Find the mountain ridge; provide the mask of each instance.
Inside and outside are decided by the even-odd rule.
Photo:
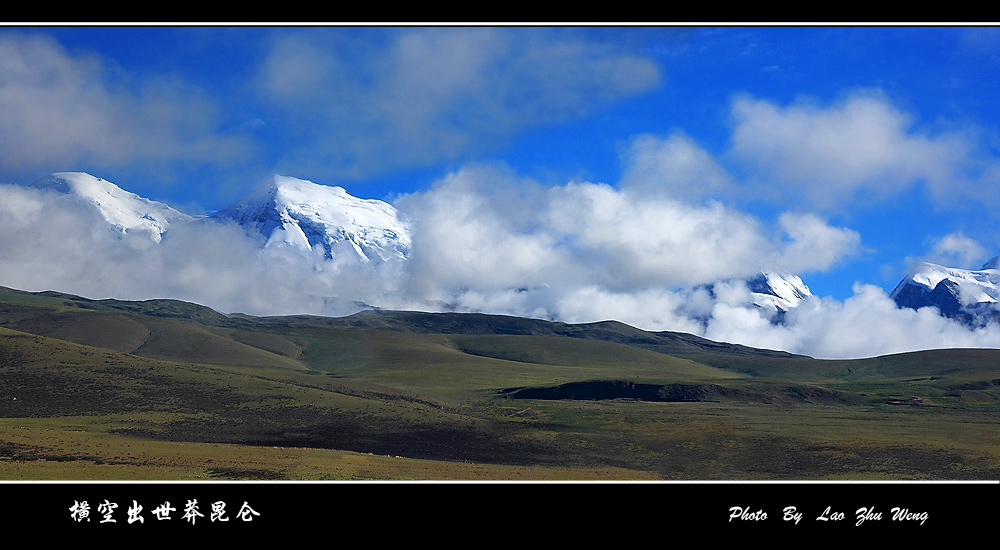
[[[686,356],[709,353],[739,356],[784,357],[805,357],[790,353],[710,340],[689,334],[670,331],[650,332],[613,320],[575,324],[506,315],[475,313],[368,310],[341,317],[331,317],[310,315],[270,316],[259,317],[242,314],[223,314],[203,305],[178,300],[162,299],[135,301],[109,299],[95,300],[55,291],[29,292],[0,286],[0,304],[4,295],[16,295],[52,298],[54,305],[119,312],[188,321],[208,326],[227,328],[279,327],[283,326],[362,329],[379,331],[479,335],[560,336],[625,344],[669,355]]]

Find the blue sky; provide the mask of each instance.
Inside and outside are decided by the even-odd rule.
[[[62,27],[0,28],[0,182],[25,185],[53,171],[85,171],[193,215],[223,208],[275,173],[343,187],[357,197],[385,199],[403,209],[428,209],[447,190],[501,202],[545,190],[551,214],[565,213],[558,230],[589,238],[594,250],[610,248],[587,228],[565,225],[576,216],[597,216],[614,200],[625,201],[609,231],[631,232],[620,219],[647,215],[641,205],[663,204],[676,220],[734,236],[732,246],[765,247],[758,256],[800,274],[816,295],[841,302],[857,295],[856,282],[891,291],[914,261],[927,260],[962,268],[977,268],[1000,251],[1000,100],[1000,29],[947,27],[737,27],[430,27],[195,27]],[[677,264],[639,265],[627,281],[605,285],[623,291],[643,287],[662,270],[664,286],[693,284],[715,277],[738,276],[759,268],[744,249],[719,258],[733,269],[702,265],[694,256],[716,252],[696,244],[677,253]],[[497,213],[499,234],[534,238],[539,223],[522,202]],[[704,277],[676,275],[685,266]]]

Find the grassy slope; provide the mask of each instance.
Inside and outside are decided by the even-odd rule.
[[[303,369],[304,365],[295,359],[302,352],[290,341],[260,332],[216,327],[168,318],[155,317],[100,308],[80,308],[75,302],[42,296],[33,301],[14,295],[18,300],[0,304],[0,326],[81,344],[154,358],[173,360],[255,366],[267,366]]]
[[[436,471],[421,460],[417,465],[398,462],[377,477],[421,477],[417,471],[431,478],[477,476],[488,470],[501,477],[639,478],[655,475],[598,464],[560,467],[551,450],[518,439],[523,427],[469,414],[450,405],[392,388],[281,369],[182,363],[148,359],[0,328],[0,415],[9,427],[25,430],[9,432],[0,443],[0,466],[13,478],[47,470],[37,466],[51,463],[52,469],[42,478],[65,476],[76,470],[65,465],[66,461],[118,466],[101,475],[116,472],[123,477],[171,475],[183,467],[183,478],[211,475],[257,478],[297,478],[285,465],[264,466],[223,461],[226,466],[207,466],[219,462],[220,444],[250,444],[274,447],[309,447],[449,461]],[[175,464],[168,454],[155,460],[134,454],[133,448],[169,449],[174,442],[186,442],[182,447],[204,453],[193,468],[187,459]],[[337,468],[320,468],[303,478],[338,477]],[[502,464],[495,467],[455,467],[454,462],[488,463],[495,457]],[[362,472],[374,468],[366,459],[352,458]],[[309,452],[310,456],[345,457],[346,453]],[[50,419],[49,428],[38,434],[41,419]],[[357,471],[339,474],[344,479],[367,474]],[[534,454],[543,457],[542,464],[531,464]],[[506,443],[504,452],[496,452],[497,442]]]
[[[947,350],[852,361],[824,361],[770,354],[690,354],[684,359],[607,339],[522,334],[472,334],[477,330],[508,330],[514,321],[474,318],[473,327],[452,326],[447,334],[405,329],[393,315],[391,331],[322,322],[222,322],[197,307],[174,303],[129,305],[136,312],[151,308],[167,316],[155,317],[88,302],[81,309],[70,297],[19,294],[0,298],[0,324],[38,333],[0,329],[0,477],[11,479],[75,478],[180,479],[227,477],[257,479],[478,479],[591,479],[595,478],[768,479],[992,479],[1000,475],[1000,353],[989,350]],[[494,394],[497,389],[603,379],[664,384],[681,383],[715,388],[706,402],[654,403],[635,401],[553,401],[506,399]],[[428,322],[429,317],[409,314],[414,322]],[[190,312],[203,322],[183,321]],[[522,326],[547,327],[531,320]]]

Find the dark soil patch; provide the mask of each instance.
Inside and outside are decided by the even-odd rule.
[[[636,383],[627,381],[591,381],[587,382],[573,382],[551,387],[525,388],[508,388],[497,392],[507,398],[520,399],[565,400],[589,400],[634,399],[643,401],[666,402],[686,402],[715,401],[724,396],[734,396],[740,393],[735,390],[712,384],[668,384],[664,385]]]
[[[620,380],[616,381],[600,381],[574,382],[548,387],[520,388],[508,388],[500,390],[498,394],[511,399],[568,400],[597,400],[628,399],[656,402],[717,402],[725,400],[734,400],[766,404],[791,401],[818,403],[845,403],[845,398],[841,393],[813,386],[794,385],[766,390],[739,389],[713,384],[646,384]]]
[[[391,416],[353,414],[331,408],[305,407],[281,407],[269,410],[266,416],[247,411],[231,410],[217,420],[190,419],[169,424],[163,433],[149,434],[151,438],[219,443],[231,443],[261,446],[299,447],[333,449],[393,456],[439,460],[516,464],[530,464],[546,457],[557,458],[551,449],[522,438],[525,428],[481,421],[457,422],[453,424],[402,419]]]
[[[244,403],[250,399],[225,388],[176,378],[157,369],[109,365],[94,367],[87,365],[66,365],[50,366],[38,365],[11,369],[0,368],[0,417],[46,417],[68,415],[98,415],[140,411],[201,412],[215,412]]]

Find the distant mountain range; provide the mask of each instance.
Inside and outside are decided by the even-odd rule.
[[[273,180],[258,187],[225,210],[200,218],[184,214],[162,203],[143,198],[101,178],[78,172],[60,172],[44,177],[34,182],[30,187],[54,191],[75,197],[96,209],[116,233],[125,234],[139,232],[147,233],[153,241],[159,242],[171,225],[206,220],[232,220],[251,233],[262,236],[266,246],[286,245],[306,252],[318,247],[328,259],[347,257],[367,264],[406,259],[410,245],[409,231],[394,207],[382,201],[359,199],[348,194],[343,188],[320,185],[305,180],[275,175]]]
[[[60,172],[36,180],[31,186],[72,196],[96,209],[115,233],[123,235],[142,233],[157,243],[173,224],[234,221],[249,234],[259,237],[264,248],[285,246],[294,250],[321,255],[326,259],[377,267],[388,262],[405,262],[411,255],[411,231],[406,220],[394,207],[382,201],[356,198],[342,188],[318,184],[305,180],[277,175],[224,210],[201,217],[190,216],[161,203],[149,200],[122,189],[109,181],[81,172]],[[1000,257],[995,257],[977,271],[950,268],[928,263],[917,264],[890,295],[899,307],[913,308],[936,307],[944,315],[974,326],[981,326],[991,321],[1000,321],[1000,268]],[[780,323],[785,314],[812,296],[808,286],[795,274],[773,270],[743,280],[750,292],[750,298],[743,306],[760,308],[773,323]],[[703,286],[714,297],[716,283]]]

